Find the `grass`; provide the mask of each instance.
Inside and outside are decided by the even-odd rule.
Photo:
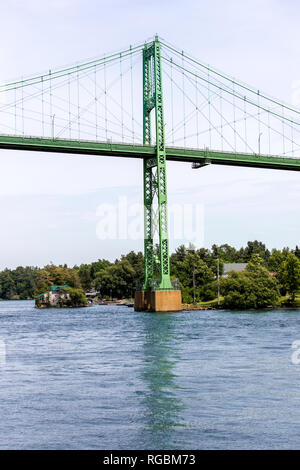
[[[183,309],[194,308],[218,308],[218,300],[217,298],[212,300],[204,302],[204,301],[193,303],[187,304],[189,303],[183,303],[182,305]],[[291,304],[289,295],[284,296],[280,297],[279,301],[278,302],[278,307],[285,307],[300,308],[300,293],[298,294],[297,294],[295,298],[295,303]],[[221,295],[220,300],[220,305],[222,308],[222,302],[224,298]]]
[[[217,298],[209,301],[201,301],[194,303],[189,303],[191,304],[185,303],[183,303],[182,306],[183,309],[188,308],[217,308],[218,306],[218,300]],[[222,303],[223,297],[220,297],[220,304]]]
[[[284,296],[280,297],[279,301],[279,305],[282,307],[289,307],[300,308],[300,294],[297,294],[295,298],[295,300],[293,304],[292,305],[290,299],[289,295]]]

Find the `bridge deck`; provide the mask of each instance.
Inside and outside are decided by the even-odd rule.
[[[146,146],[134,144],[126,144],[105,142],[66,140],[60,139],[6,136],[2,135],[0,138],[0,149],[8,149],[60,153],[80,154],[91,155],[123,157],[138,158],[150,158],[156,155],[155,146]],[[260,168],[276,169],[300,171],[300,158],[276,157],[278,156],[228,152],[208,150],[166,147],[166,158],[170,161],[188,162],[202,164],[212,163],[212,164]]]

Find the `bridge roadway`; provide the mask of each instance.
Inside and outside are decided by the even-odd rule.
[[[60,153],[91,155],[138,158],[150,158],[156,157],[156,150],[155,146],[106,142],[44,138],[0,135],[0,149],[8,149]],[[271,155],[262,155],[247,153],[241,153],[218,151],[205,149],[193,149],[174,147],[166,147],[166,158],[170,161],[188,162],[193,163],[198,167],[210,164],[260,168],[300,171],[300,158],[283,157]]]

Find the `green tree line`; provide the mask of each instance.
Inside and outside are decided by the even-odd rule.
[[[287,248],[281,250],[275,249],[270,250],[261,242],[256,240],[248,242],[246,246],[239,249],[225,244],[219,246],[214,244],[211,249],[179,246],[170,257],[171,275],[179,280],[184,303],[192,303],[195,295],[197,301],[209,301],[216,298],[218,288],[217,277],[218,265],[221,278],[220,287],[223,305],[232,308],[257,308],[265,306],[275,305],[278,300],[279,296],[289,295],[290,301],[294,301],[300,286],[300,250],[297,245],[294,250]],[[137,280],[142,282],[144,275],[144,258],[141,252],[136,253],[132,251],[113,262],[103,259],[91,263],[70,267],[63,265],[58,266],[50,264],[42,268],[36,267],[18,267],[14,269],[6,269],[0,272],[0,299],[4,300],[19,299],[32,299],[36,294],[48,291],[51,285],[68,285],[73,288],[82,288],[85,292],[95,289],[105,298],[128,298],[133,297]],[[248,263],[246,270],[240,273],[235,272],[229,273],[226,277],[222,277],[224,263],[238,263]]]

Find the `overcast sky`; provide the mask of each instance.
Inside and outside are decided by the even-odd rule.
[[[11,0],[1,5],[0,51],[1,69],[0,81],[57,68],[141,42],[156,34],[203,61],[288,103],[292,103],[295,82],[300,81],[299,26],[300,2],[285,0],[234,1],[164,0],[107,1],[95,0]],[[0,268],[22,265],[43,265],[49,262],[77,264],[103,258],[113,259],[130,250],[143,248],[143,240],[99,240],[99,205],[106,203],[118,205],[120,197],[127,198],[129,206],[142,201],[142,162],[133,160],[31,153],[0,150],[1,251]],[[173,207],[180,203],[199,205],[201,209],[203,231],[195,240],[208,248],[214,243],[228,243],[239,247],[249,240],[259,239],[269,247],[294,246],[299,243],[300,174],[289,172],[211,166],[200,170],[192,170],[189,164],[168,163],[169,204]],[[191,241],[186,237],[174,239],[174,230],[171,226],[171,250],[181,243]]]

